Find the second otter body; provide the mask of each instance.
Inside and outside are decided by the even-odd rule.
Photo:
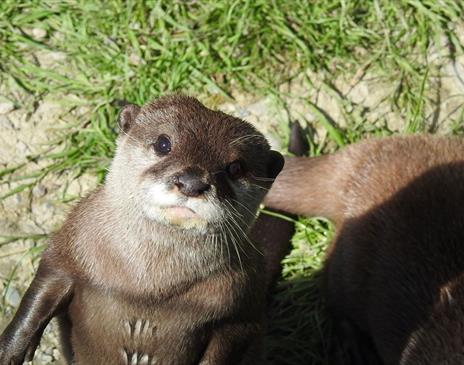
[[[336,226],[336,238],[329,250],[325,267],[326,291],[330,311],[334,317],[338,331],[349,350],[345,361],[350,364],[421,365],[443,364],[456,365],[464,363],[464,207],[464,143],[462,139],[427,136],[411,136],[367,140],[348,147],[332,155],[310,158],[290,158],[266,199],[266,203],[271,207],[293,213],[312,215],[323,215],[332,219]]]
[[[70,214],[62,228],[53,237],[41,260],[35,279],[26,293],[14,318],[0,338],[0,364],[18,364],[31,359],[49,320],[55,316],[59,319],[63,348],[68,363],[79,365],[141,365],[254,364],[259,362],[261,325],[264,308],[265,287],[264,262],[262,251],[248,237],[260,201],[283,165],[283,159],[277,152],[271,151],[264,137],[250,125],[238,119],[206,108],[193,98],[178,95],[160,99],[143,107],[128,104],[121,112],[120,125],[123,132],[118,139],[118,147],[105,184],[79,203]]]

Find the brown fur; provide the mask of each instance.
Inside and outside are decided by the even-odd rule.
[[[295,232],[295,226],[292,221],[283,219],[272,213],[282,214],[281,211],[266,208],[271,214],[265,213],[261,213],[253,227],[251,234],[251,238],[255,241],[260,242],[263,247],[266,247],[266,255],[265,259],[266,269],[266,287],[270,287],[281,274],[281,262],[288,253],[290,249],[290,241]],[[290,132],[291,136],[288,151],[297,156],[303,156],[307,154],[309,146],[302,128],[298,122],[295,122],[290,125]],[[289,218],[297,218],[293,216]]]
[[[0,364],[21,364],[24,358],[31,359],[47,321],[56,315],[59,319],[64,352],[68,362],[78,365],[107,364],[157,364],[170,365],[255,364],[260,362],[260,346],[266,277],[261,244],[254,247],[247,236],[262,198],[283,165],[280,155],[270,150],[263,136],[250,125],[238,119],[206,108],[195,99],[178,95],[160,99],[143,107],[128,105],[122,111],[120,125],[123,133],[118,140],[118,148],[105,184],[79,203],[72,211],[63,226],[52,238],[49,246],[43,255],[37,276],[26,294],[14,319],[0,338]],[[212,215],[205,224],[181,227],[164,223],[151,216],[150,191],[154,183],[167,187],[181,196],[172,180],[180,174],[193,172],[211,187],[203,194],[193,198],[181,197],[188,202],[195,201],[198,207],[211,203],[205,214]],[[156,156],[151,146],[161,134],[170,135],[173,150],[165,156]],[[245,175],[232,181],[225,172],[228,164],[239,159],[245,167]]]
[[[324,215],[335,221],[337,236],[329,251],[325,267],[326,291],[329,308],[337,323],[338,329],[350,351],[345,361],[352,364],[417,365],[447,364],[455,365],[464,363],[464,249],[464,143],[463,139],[426,136],[412,136],[368,140],[348,147],[332,155],[306,159],[290,158],[264,202],[272,207],[299,214]]]

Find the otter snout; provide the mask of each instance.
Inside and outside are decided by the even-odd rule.
[[[179,190],[179,192],[188,197],[198,197],[202,195],[211,188],[211,185],[204,181],[200,175],[192,171],[187,171],[174,176],[173,181],[174,186]]]
[[[207,175],[205,171],[199,168],[195,167],[189,167],[176,173],[169,178],[168,183],[168,188],[171,190],[176,190],[183,195],[187,197],[202,197],[205,193],[211,189],[211,185],[207,180]]]

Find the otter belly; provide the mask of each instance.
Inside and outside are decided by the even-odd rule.
[[[72,363],[76,365],[153,365],[157,364],[168,365],[186,365],[198,363],[202,353],[206,346],[205,324],[198,320],[200,314],[185,309],[179,310],[178,303],[148,304],[144,302],[119,297],[100,290],[86,288],[77,290],[68,311],[70,328],[62,334],[63,348],[71,347],[73,355]]]

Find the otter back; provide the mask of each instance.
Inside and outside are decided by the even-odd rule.
[[[462,139],[425,136],[412,136],[368,140],[348,147],[332,155],[310,159],[290,159],[265,200],[269,206],[294,213],[326,215],[336,223],[337,237],[329,249],[325,266],[326,292],[329,308],[337,323],[338,332],[350,350],[344,362],[355,364],[462,364],[464,343],[464,245],[464,143]]]

